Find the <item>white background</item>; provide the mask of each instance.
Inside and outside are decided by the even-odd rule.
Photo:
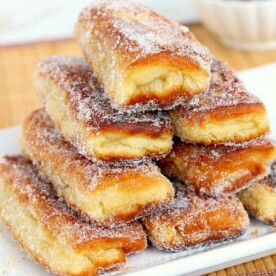
[[[72,37],[74,23],[81,9],[94,0],[6,0],[0,0],[0,46],[6,45],[19,44],[45,40],[63,39]],[[184,23],[197,21],[197,16],[191,0],[132,0],[134,1],[142,3],[152,7],[163,14],[177,21],[184,22]]]

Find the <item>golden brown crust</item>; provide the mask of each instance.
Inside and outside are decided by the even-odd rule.
[[[61,57],[51,57],[44,60],[38,64],[35,74],[35,83],[36,91],[44,104],[47,111],[53,119],[67,140],[73,143],[84,153],[89,157],[107,161],[121,161],[125,159],[138,159],[144,157],[157,157],[166,153],[170,150],[173,130],[170,120],[160,112],[147,112],[137,114],[133,114],[123,111],[117,111],[111,108],[110,103],[105,94],[103,88],[98,82],[89,68],[83,58]],[[137,139],[145,148],[140,149],[135,149],[132,140]],[[96,143],[96,139],[99,147],[105,147],[97,150]],[[119,144],[118,151],[114,148]],[[71,123],[74,127],[68,127]],[[155,147],[153,141],[155,141]]]
[[[163,173],[169,176],[185,182],[186,184],[191,186],[198,192],[215,196],[225,194],[234,193],[244,188],[257,179],[263,178],[269,171],[269,166],[274,159],[276,153],[274,145],[265,137],[262,137],[245,143],[233,145],[206,146],[198,144],[193,144],[182,142],[176,139],[172,152],[164,159],[159,161],[159,165]]]
[[[172,21],[141,5],[123,1],[95,1],[81,12],[75,27],[75,33],[85,56],[96,75],[105,86],[113,107],[134,108],[138,110],[166,109],[187,101],[186,97],[201,92],[208,86],[209,80],[210,57],[207,49],[198,43],[191,32],[186,28]],[[144,69],[163,68],[183,74],[183,82],[187,79],[191,80],[187,88],[180,82],[169,88],[164,88],[159,94],[157,90],[148,89],[145,94],[141,87],[134,88],[129,98],[126,81],[134,71]],[[197,75],[201,81],[193,84],[193,79]],[[154,75],[147,83],[155,80]],[[161,77],[162,73],[157,75]]]
[[[81,211],[98,224],[111,226],[116,223],[121,223],[136,219],[151,213],[156,209],[165,204],[173,198],[173,189],[171,184],[160,172],[157,166],[150,162],[141,164],[137,167],[112,166],[107,164],[101,165],[87,159],[78,153],[76,149],[66,141],[64,139],[56,128],[53,122],[44,110],[37,110],[30,114],[24,123],[20,143],[23,152],[33,160],[44,174],[53,184],[59,195],[65,198],[68,204]]]
[[[212,75],[209,89],[203,93],[193,98],[190,104],[184,107],[180,106],[169,112],[175,127],[176,135],[183,140],[187,140],[198,143],[209,144],[221,144],[229,142],[239,142],[251,140],[264,134],[269,131],[269,125],[264,105],[254,96],[248,92],[241,81],[237,77],[234,71],[229,68],[222,62],[216,59],[213,59],[211,70]]]
[[[15,217],[17,208],[31,211],[31,215],[36,219],[36,223],[42,225],[44,235],[48,234],[51,239],[55,239],[55,245],[60,244],[60,246],[67,248],[76,254],[83,254],[92,258],[93,265],[97,265],[105,267],[107,264],[113,266],[115,263],[104,263],[104,255],[102,255],[102,261],[100,257],[94,258],[93,252],[108,249],[120,249],[123,255],[119,256],[120,260],[126,254],[143,250],[146,246],[146,238],[143,230],[140,224],[136,222],[114,229],[110,229],[97,227],[91,224],[77,213],[67,207],[64,201],[58,198],[50,183],[48,183],[42,180],[37,170],[28,159],[21,156],[11,156],[5,158],[5,162],[0,164],[1,189],[12,192],[8,196],[18,202],[18,206],[13,209]],[[1,205],[1,217],[10,228],[12,228],[12,232],[18,231],[8,221],[13,221],[13,217],[5,217],[6,209],[6,205]],[[19,239],[19,241],[28,252],[33,255],[32,246]],[[44,256],[33,256],[41,264],[47,266],[51,269],[51,263],[45,264]],[[89,271],[75,275],[94,275],[94,271]],[[9,198],[2,198],[2,202],[9,200]],[[67,275],[66,272],[61,272],[60,275]],[[43,238],[37,234],[37,238]]]
[[[75,117],[87,124],[88,127],[97,134],[103,131],[120,131],[125,132],[131,135],[143,133],[157,139],[163,133],[167,133],[172,134],[172,128],[169,119],[160,113],[151,112],[134,114],[118,111],[111,108],[109,100],[105,96],[103,88],[96,79],[83,58],[55,56],[57,57],[49,57],[39,63],[36,72],[37,76],[53,82],[61,92],[65,94],[68,107],[75,115]],[[41,94],[37,91],[40,96]]]
[[[276,174],[275,170],[276,166],[276,161],[272,166],[271,174],[262,180],[258,181],[248,188],[238,193],[238,196],[244,205],[247,211],[253,216],[259,220],[269,224],[276,224]]]
[[[27,253],[30,258],[34,260],[34,262],[40,265],[44,268],[49,272],[55,275],[62,276],[68,276],[68,273],[59,271],[51,267],[51,265],[46,261],[38,254],[30,249],[25,242],[14,230],[12,226],[9,222],[8,220],[2,219],[2,221],[9,231],[21,250]],[[89,276],[93,276],[98,274],[98,271],[96,267],[92,266],[86,271],[82,271],[82,273],[76,274],[75,273],[74,276]],[[119,263],[124,263],[126,259],[122,258],[120,261],[118,260]],[[72,274],[69,275],[73,275],[72,276],[74,275]]]
[[[163,211],[159,214],[150,216],[143,219],[143,223],[150,238],[151,242],[161,250],[174,251],[181,250],[193,247],[220,241],[230,240],[242,234],[245,230],[249,223],[248,216],[241,203],[235,196],[230,197],[212,198],[199,197],[182,184],[176,184],[176,197],[173,203],[168,206],[168,209]]]

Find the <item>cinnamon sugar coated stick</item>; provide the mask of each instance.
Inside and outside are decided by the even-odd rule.
[[[211,79],[210,86],[205,92],[195,96],[187,106],[179,106],[169,112],[171,118],[175,128],[175,135],[182,139],[196,143],[202,143],[207,145],[212,144],[241,143],[259,137],[269,131],[269,123],[265,107],[259,99],[248,92],[241,80],[237,77],[236,73],[232,70],[223,62],[215,58],[212,60],[211,73]]]
[[[168,109],[185,102],[193,95],[203,92],[208,86],[210,77],[210,55],[207,49],[198,42],[188,28],[174,22],[142,5],[123,0],[113,1],[94,1],[81,12],[75,27],[75,34],[84,55],[99,81],[105,86],[105,90],[114,108],[134,108],[138,111],[153,109]]]
[[[241,203],[236,196],[214,198],[200,197],[190,190],[183,184],[178,183],[175,185],[176,195],[174,201],[164,210],[158,214],[149,216],[143,219],[143,223],[149,236],[149,238],[153,245],[162,250],[171,251],[185,250],[191,247],[200,246],[221,241],[230,241],[244,233],[249,223],[248,216]]]
[[[21,156],[11,156],[5,158],[4,162],[0,164],[0,218],[10,230],[14,238],[23,250],[27,252],[34,260],[53,273],[59,275],[96,275],[101,271],[112,270],[122,267],[126,259],[126,254],[132,253],[143,250],[146,246],[146,237],[141,225],[137,222],[113,229],[97,227],[86,220],[77,213],[70,209],[62,199],[58,198],[51,184],[42,180],[36,167],[27,159]]]
[[[259,220],[269,224],[276,224],[276,160],[272,165],[271,170],[271,174],[265,178],[258,181],[248,188],[240,192],[238,196],[250,214],[255,217]]]
[[[213,145],[208,146],[200,144],[193,144],[176,139],[172,150],[170,154],[158,163],[163,173],[168,176],[184,182],[191,187],[197,192],[211,196],[220,196],[237,192],[253,184],[254,182],[263,178],[269,173],[270,166],[276,155],[276,151],[275,147],[267,137],[258,137],[260,138],[239,144],[225,145],[221,145],[217,146]]]
[[[125,162],[129,161],[129,165],[133,165],[133,161],[141,161],[141,159],[154,158],[160,158],[170,151],[172,144],[173,129],[169,118],[160,112],[146,112],[134,114],[124,111],[117,111],[110,106],[110,102],[106,96],[103,87],[93,75],[87,64],[83,58],[56,56],[46,58],[37,65],[34,76],[34,84],[36,92],[44,105],[48,113],[55,122],[65,139],[76,146],[80,152],[88,158],[96,161],[119,162]]]
[[[136,167],[117,166],[107,163],[103,165],[87,159],[78,153],[78,151],[63,138],[51,119],[44,110],[37,110],[29,115],[23,125],[23,130],[20,139],[20,144],[22,151],[32,159],[38,166],[40,170],[52,183],[58,194],[62,196],[66,199],[68,205],[72,206],[80,211],[98,224],[110,227],[120,223],[125,223],[154,212],[167,203],[173,198],[174,191],[171,183],[161,173],[158,167],[149,161],[141,164]]]

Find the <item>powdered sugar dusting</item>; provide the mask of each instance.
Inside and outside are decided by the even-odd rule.
[[[167,197],[161,199],[153,195],[146,199],[137,200],[136,193],[128,194],[129,189],[135,189],[134,185],[138,186],[142,183],[147,182],[146,187],[152,186],[161,187],[166,184],[170,185],[168,181],[160,172],[159,168],[150,161],[142,163],[135,167],[131,167],[107,162],[103,164],[89,160],[79,154],[77,150],[69,143],[65,140],[56,128],[53,122],[44,110],[39,110],[32,113],[27,119],[24,124],[21,139],[21,148],[26,156],[27,155],[38,168],[43,175],[43,178],[49,180],[57,190],[57,194],[65,197],[67,204],[84,215],[97,224],[110,227],[135,220],[143,216],[154,213],[169,201],[171,196],[169,191],[171,186],[165,188],[168,193]],[[100,195],[104,195],[108,198],[107,193],[111,189],[113,197],[117,195],[121,198],[127,200],[134,200],[132,209],[124,212],[122,209],[114,204],[113,210],[106,211],[105,206],[107,201],[104,198],[99,202]],[[90,205],[86,206],[85,203],[94,201],[93,209],[98,211],[102,214],[99,216],[95,216],[95,212],[91,212]],[[67,194],[66,189],[72,190]],[[126,191],[126,196],[121,195]],[[147,189],[142,191],[147,193]]]
[[[6,161],[0,165],[1,175],[8,184],[5,185],[10,185],[20,200],[28,205],[35,210],[38,219],[47,229],[51,231],[60,243],[66,246],[75,247],[81,246],[98,238],[117,239],[126,239],[133,244],[137,241],[145,238],[141,225],[135,222],[130,224],[115,228],[110,229],[97,227],[93,225],[67,206],[63,200],[57,197],[52,185],[42,180],[37,170],[28,159],[21,156],[12,156],[6,157]]]
[[[198,116],[205,116],[205,111],[213,110],[217,108],[224,107],[236,106],[242,104],[255,104],[260,103],[259,99],[248,92],[244,86],[241,80],[237,77],[235,72],[232,70],[225,64],[221,61],[213,58],[211,69],[211,80],[210,87],[205,92],[201,94],[195,95],[191,101],[188,106],[182,107],[178,107],[182,118],[185,118],[191,116],[196,112],[198,113]]]
[[[249,223],[248,217],[241,203],[236,196],[232,196],[216,198],[210,198],[197,195],[184,184],[179,183],[175,183],[176,196],[173,203],[170,204],[167,209],[156,215],[148,217],[143,220],[145,226],[149,231],[149,237],[153,244],[162,250],[173,251],[181,250],[196,246],[201,246],[207,242],[208,243],[218,240],[228,240],[242,234],[245,230]],[[225,220],[222,214],[226,215]]]
[[[38,164],[43,167],[55,168],[58,161],[60,163],[58,170],[63,177],[71,171],[71,177],[75,177],[76,181],[76,185],[83,186],[87,189],[91,190],[95,190],[105,177],[112,177],[114,182],[124,174],[133,172],[148,175],[155,176],[160,174],[158,167],[156,166],[150,161],[144,163],[142,162],[136,167],[130,167],[118,164],[115,165],[109,162],[101,163],[86,159],[85,157],[78,153],[77,149],[65,140],[45,110],[41,109],[31,114],[24,126],[23,132],[25,143],[28,143],[29,153],[33,160],[37,160]]]
[[[85,124],[89,130],[99,135],[103,128],[111,127],[119,129],[126,128],[130,131],[131,127],[137,131],[137,125],[143,126],[147,129],[153,132],[163,131],[172,131],[172,126],[169,118],[160,112],[145,112],[133,114],[131,110],[127,111],[123,110],[116,110],[111,107],[110,102],[104,92],[103,88],[96,79],[83,58],[63,57],[53,56],[55,57],[50,57],[39,63],[37,67],[37,72],[45,78],[55,83],[66,95],[71,114],[76,117],[76,119]]]
[[[257,181],[252,185],[248,188],[240,192],[238,195],[240,199],[243,203],[249,214],[255,217],[259,220],[269,224],[276,224],[276,207],[275,203],[276,197],[276,186],[275,179],[276,175],[274,170],[275,162],[271,165],[271,174],[263,179]]]
[[[241,204],[235,195],[230,195],[222,197],[215,197],[217,198],[207,196],[205,195],[200,195],[195,192],[192,187],[189,186],[182,182],[174,182],[175,196],[174,200],[167,205],[166,210],[168,210],[173,209],[173,213],[175,208],[183,208],[188,210],[190,208],[190,204],[195,204],[193,203],[194,199],[197,202],[203,203],[208,205],[208,211],[215,211],[219,208],[221,208],[221,203],[225,201],[226,201],[227,205],[229,205],[228,207],[234,210],[237,206],[241,208]],[[232,203],[235,202],[235,204]]]
[[[184,89],[185,84],[196,87],[201,91],[209,82],[211,58],[208,49],[200,44],[194,37],[187,27],[182,26],[160,15],[141,5],[126,1],[116,0],[114,1],[98,1],[94,2],[82,11],[76,24],[76,34],[84,55],[93,69],[100,82],[105,84],[106,93],[110,96],[112,106],[116,109],[128,109],[138,112],[149,110],[167,110],[187,101],[190,96]],[[137,80],[135,71],[142,73],[144,64],[149,69],[151,64],[157,68],[158,64],[164,63],[165,58],[170,66],[159,67],[168,71],[154,80],[154,72],[151,80],[146,85],[146,89],[144,92],[144,84],[140,84]],[[184,81],[178,80],[178,84],[173,85],[170,80],[165,80],[165,76],[173,73],[178,74]],[[167,93],[160,93],[154,89],[150,91],[152,84],[156,85]],[[202,82],[195,82],[198,74],[202,76]]]
[[[115,49],[122,49],[136,54],[134,59],[130,62],[132,63],[144,57],[165,52],[169,52],[176,56],[183,56],[188,57],[197,62],[201,68],[209,72],[209,62],[207,49],[198,43],[193,36],[188,30],[188,28],[184,28],[177,24],[170,21],[164,21],[163,18],[158,18],[149,16],[148,20],[141,22],[140,23],[118,19],[113,19],[112,23],[114,30],[114,37],[117,33],[117,43],[112,47]]]
[[[251,152],[261,151],[274,148],[267,136],[262,136],[253,140],[235,145],[213,145],[207,146],[199,144],[192,144],[187,142],[183,142],[176,139],[172,152],[163,160],[158,161],[162,172],[171,177],[184,181],[196,191],[201,194],[206,194],[210,196],[219,196],[237,192],[250,186],[256,181],[265,177],[269,172],[269,164],[262,160],[258,162],[258,171],[255,171],[250,164]],[[244,161],[244,155],[248,156],[248,160],[241,164],[237,161],[240,153]],[[257,159],[254,159],[253,163],[256,164]]]
[[[115,43],[113,47],[123,52],[135,53],[135,57],[129,61],[130,64],[143,57],[163,52],[168,52],[176,56],[183,56],[195,61],[201,68],[209,72],[210,68],[210,56],[207,48],[198,43],[188,28],[180,25],[140,4],[133,3],[129,1],[117,0],[113,1],[97,1],[93,2],[86,8],[82,12],[79,20],[85,22],[89,25],[89,29],[92,30],[94,25],[98,24],[97,28],[103,24],[109,23],[110,29],[109,37],[112,37]]]

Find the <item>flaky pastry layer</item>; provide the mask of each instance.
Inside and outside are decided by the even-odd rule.
[[[192,95],[200,93],[209,86],[210,56],[208,50],[198,42],[188,28],[172,21],[141,5],[122,0],[114,1],[95,1],[82,11],[75,26],[75,33],[83,53],[97,77],[104,86],[113,106],[117,108],[134,108],[138,110],[168,109],[176,105],[187,101]]]
[[[264,105],[254,96],[249,93],[233,71],[225,64],[217,59],[213,59],[211,70],[212,77],[210,87],[203,93],[193,98],[189,105],[176,107],[178,108],[169,112],[171,118],[175,128],[175,134],[182,139],[196,143],[211,144],[223,144],[229,142],[237,143],[250,140],[265,134],[269,129],[269,123]]]
[[[198,197],[195,193],[190,191],[184,184],[176,184],[176,196],[174,201],[168,205],[168,209],[163,211],[158,214],[147,217],[143,219],[143,223],[148,234],[150,241],[161,250],[172,251],[182,250],[194,247],[221,241],[229,241],[243,233],[246,229],[249,223],[248,216],[241,203],[236,196],[215,198]]]
[[[50,183],[45,182],[40,178],[39,173],[29,160],[21,156],[13,156],[5,158],[4,162],[0,164],[0,215],[1,219],[8,227],[23,250],[30,254],[34,260],[42,265],[48,270],[58,275],[94,275],[103,270],[108,270],[118,268],[125,262],[125,254],[143,250],[146,246],[146,237],[141,225],[136,222],[114,229],[102,228],[96,227],[72,210],[68,208],[64,201],[58,198]]]
[[[64,139],[56,128],[53,122],[44,110],[37,110],[29,115],[23,125],[23,130],[20,139],[21,148],[25,154],[29,156],[39,167],[39,168],[51,182],[60,196],[64,197],[68,204],[81,211],[98,224],[110,226],[117,223],[127,222],[133,220],[151,213],[172,199],[174,193],[172,185],[161,173],[158,167],[151,162],[141,164],[137,167],[112,166],[107,164],[101,165],[87,159],[79,154],[75,148],[66,141]]]
[[[169,118],[164,115],[160,112],[145,112],[137,114],[133,114],[125,111],[117,111],[111,107],[102,87],[94,76],[83,58],[63,57],[49,57],[39,63],[36,69],[34,77],[34,82],[36,91],[47,111],[54,121],[65,138],[76,146],[82,154],[91,159],[102,161],[120,161],[138,159],[149,157],[159,157],[169,152],[172,145],[172,141],[173,129]]]
[[[264,177],[269,173],[269,167],[275,158],[276,152],[275,147],[267,137],[261,137],[254,140],[240,144],[228,145],[213,145],[207,146],[199,144],[194,144],[183,142],[177,139],[174,144],[172,152],[162,160],[160,160],[158,164],[165,175],[172,177],[184,182],[191,187],[197,192],[213,196],[217,196],[236,192],[247,187],[255,181]]]
[[[261,180],[256,182],[255,184],[239,193],[238,192],[238,196],[250,214],[262,221],[271,224],[276,224],[276,174],[273,174],[273,170],[271,175]],[[274,165],[276,169],[276,161]]]

